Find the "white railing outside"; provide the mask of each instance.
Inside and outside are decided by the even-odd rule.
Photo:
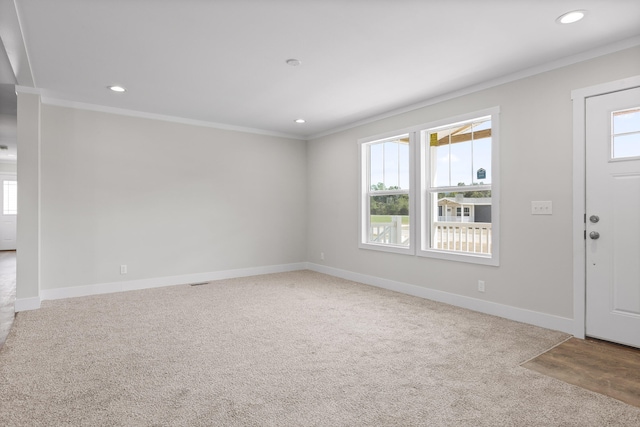
[[[464,222],[466,223],[473,222],[473,218],[469,216],[439,216],[438,219],[439,222]]]
[[[437,249],[485,254],[491,254],[492,244],[492,240],[491,223],[476,223],[444,222],[440,221],[433,224],[432,233],[432,248]]]
[[[399,245],[409,245],[409,225],[402,225],[402,216],[391,216],[391,222],[371,222],[369,230],[369,242],[374,243],[379,243]]]
[[[492,227],[491,223],[444,221],[433,222],[432,233],[432,248],[445,250],[483,254],[491,254],[492,246]],[[369,230],[369,242],[396,245],[409,245],[410,228],[408,224],[402,225],[402,216],[391,216],[391,222],[371,222]]]

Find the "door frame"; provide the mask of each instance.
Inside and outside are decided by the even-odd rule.
[[[0,172],[0,186],[2,185],[2,181],[7,180],[17,181],[17,172]],[[16,217],[15,222],[16,220],[15,234],[16,238],[15,239],[15,247],[12,249],[0,249],[1,250],[13,250],[13,251],[17,250],[17,215],[16,213]],[[0,208],[1,210],[4,206],[3,205],[3,201],[0,200]],[[3,195],[3,189],[0,189],[0,197],[4,196]]]
[[[586,240],[585,236],[586,224],[586,104],[587,98],[638,87],[640,87],[640,75],[571,91],[573,106],[573,205],[572,223],[573,245],[573,295],[574,299],[573,310],[573,335],[578,338],[584,339],[586,334]]]

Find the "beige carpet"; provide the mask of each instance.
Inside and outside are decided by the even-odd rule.
[[[567,335],[314,273],[303,271],[213,282],[202,286],[179,286],[83,298],[45,302],[41,310],[19,313],[4,347],[0,351],[0,426],[509,426],[640,426],[640,409],[518,366],[565,339]]]

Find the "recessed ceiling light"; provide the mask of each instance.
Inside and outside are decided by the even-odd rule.
[[[296,119],[295,122],[296,123],[300,124],[304,124],[306,121],[305,119],[299,118],[300,119]]]
[[[127,90],[123,87],[118,85],[114,85],[112,86],[108,86],[109,89],[115,92],[117,92],[121,93],[126,91]]]
[[[581,20],[582,19],[586,16],[586,11],[584,10],[574,10],[576,11],[571,11],[564,14],[557,18],[556,21],[557,22],[561,24],[569,24],[574,23]]]
[[[291,66],[297,66],[301,65],[301,61],[297,59],[293,58],[286,60],[286,64],[290,65]]]

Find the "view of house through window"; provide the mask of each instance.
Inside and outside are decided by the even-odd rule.
[[[425,156],[423,164],[429,165],[428,179],[425,183],[428,211],[428,230],[429,234],[423,243],[423,249],[431,249],[479,254],[491,254],[492,246],[492,217],[491,181],[492,138],[491,115],[469,121],[423,131],[422,136]]]

